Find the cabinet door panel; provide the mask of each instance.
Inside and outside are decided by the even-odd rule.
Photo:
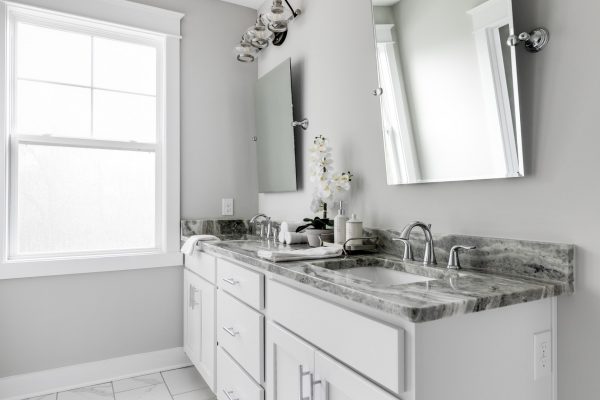
[[[314,349],[303,341],[273,323],[269,322],[267,326],[267,396],[268,400],[298,400],[302,398],[310,398],[312,373],[314,365]]]
[[[199,372],[214,392],[216,381],[215,377],[216,361],[216,334],[215,330],[216,324],[215,301],[216,291],[215,287],[206,281],[190,272],[186,270],[185,287],[186,309],[184,317],[184,348],[186,353]]]
[[[317,351],[315,354],[315,371],[316,381],[320,383],[315,386],[315,400],[396,400],[398,399],[342,364],[327,356]]]

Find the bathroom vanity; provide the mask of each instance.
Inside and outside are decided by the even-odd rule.
[[[392,400],[551,399],[554,391],[556,367],[553,360],[556,317],[555,296],[573,292],[573,246],[537,244],[521,245],[523,270],[507,259],[505,271],[491,271],[481,267],[475,259],[471,260],[477,268],[450,271],[442,264],[431,268],[418,262],[405,262],[394,254],[384,253],[316,261],[273,263],[257,258],[256,250],[279,245],[259,239],[202,243],[185,261],[185,351],[220,400],[280,400],[301,399]],[[502,258],[493,254],[498,245],[492,243],[485,252],[490,258]],[[538,256],[554,265],[533,264],[529,258]],[[545,359],[537,359],[536,346],[542,346]]]

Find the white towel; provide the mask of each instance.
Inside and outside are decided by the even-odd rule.
[[[305,224],[303,223],[294,223],[282,222],[280,226],[280,227],[281,232],[296,232],[297,228]]]
[[[306,233],[302,233],[290,232],[281,231],[279,234],[278,239],[280,243],[291,245],[292,244],[303,244],[308,243],[308,238]]]
[[[308,236],[306,233],[286,232],[284,234],[284,239],[286,244],[290,245],[295,244],[303,244],[308,243]]]
[[[199,242],[206,241],[217,241],[221,240],[217,237],[212,235],[196,235],[187,239],[183,246],[181,248],[181,252],[188,256],[192,254],[196,246]]]
[[[331,258],[341,256],[343,252],[341,244],[336,246],[326,247],[320,247],[302,250],[277,251],[259,250],[257,253],[259,257],[265,259],[276,262],[300,260],[307,260]]]

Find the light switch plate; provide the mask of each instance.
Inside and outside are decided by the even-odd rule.
[[[233,216],[234,214],[234,199],[230,198],[225,198],[227,199],[222,199],[222,215],[225,216]]]
[[[541,332],[534,335],[534,380],[538,380],[545,377],[551,376],[552,368],[552,361],[553,357],[552,352],[552,339],[550,331]]]

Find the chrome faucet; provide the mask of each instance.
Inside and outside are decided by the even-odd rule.
[[[250,225],[253,229],[253,233],[256,234],[256,231],[257,223],[260,223],[260,237],[262,238],[264,237],[265,223],[266,221],[267,225],[267,237],[268,239],[270,235],[271,225],[271,218],[264,214],[257,214],[249,221]],[[258,222],[259,219],[262,219],[262,221]]]
[[[422,229],[425,235],[425,240],[426,240],[423,264],[426,265],[433,265],[437,264],[435,253],[433,237],[431,231],[431,225],[418,221],[416,221],[407,225],[402,231],[399,238],[393,238],[394,241],[400,241],[405,244],[404,260],[414,260],[410,238],[411,233],[414,228],[418,227]]]

